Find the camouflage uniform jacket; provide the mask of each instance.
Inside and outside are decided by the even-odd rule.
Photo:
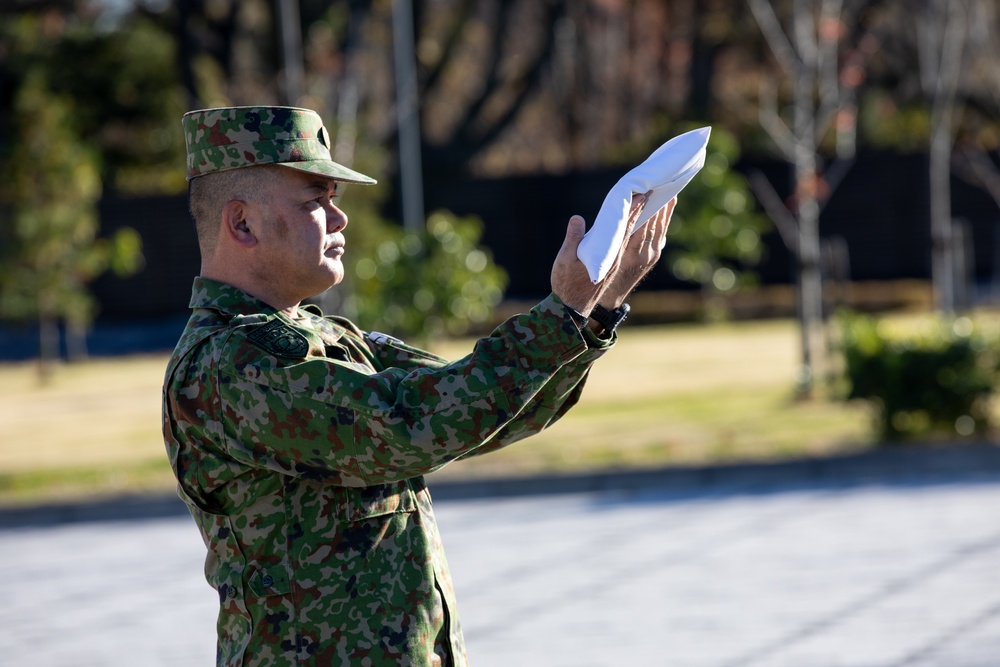
[[[467,665],[453,589],[423,475],[461,457],[492,451],[537,432],[560,417],[576,402],[591,364],[613,343],[580,331],[559,299],[551,294],[527,314],[514,316],[476,344],[471,355],[452,363],[380,334],[365,334],[344,318],[325,318],[312,306],[301,307],[295,321],[234,287],[198,277],[190,303],[194,311],[170,361],[163,389],[163,425],[165,441],[180,493],[198,524],[207,548],[205,576],[219,593],[218,665],[432,665],[436,651],[445,655],[442,664]]]

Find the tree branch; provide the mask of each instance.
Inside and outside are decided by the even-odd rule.
[[[760,170],[754,169],[747,175],[747,182],[767,214],[774,223],[785,246],[797,256],[799,244],[799,237],[796,219],[788,210],[771,184]]]
[[[778,63],[788,76],[793,77],[797,75],[801,61],[795,49],[789,41],[776,16],[769,0],[747,0],[750,8],[768,44]]]
[[[490,52],[490,59],[484,84],[479,95],[466,109],[456,135],[467,139],[472,136],[472,128],[476,120],[489,99],[500,84],[499,72],[503,49],[503,39],[507,32],[513,3],[500,1],[493,40],[493,47]]]
[[[987,0],[979,0],[975,3],[973,17],[970,26],[970,34],[973,44],[986,53],[986,61],[995,62],[997,56],[1000,52],[994,30],[991,30],[990,16],[987,10]],[[990,91],[995,105],[1000,108],[1000,70],[996,67],[987,67],[987,75],[991,78],[992,84]]]
[[[1000,207],[1000,170],[984,152],[974,149],[968,149],[956,152],[956,166],[959,173],[964,179],[984,189],[989,194],[996,204]],[[964,162],[958,162],[959,156]]]
[[[962,65],[966,38],[969,34],[969,15],[964,0],[953,0],[949,3],[948,17],[943,36],[941,64],[938,80],[938,95],[943,95],[949,104],[955,100]]]
[[[791,130],[778,113],[776,109],[777,103],[777,94],[775,87],[769,79],[763,78],[761,82],[761,90],[759,94],[760,107],[759,112],[761,125],[786,157],[790,161],[794,160],[797,145],[797,141]]]
[[[855,161],[852,157],[847,159],[839,159],[833,160],[824,172],[824,178],[829,193],[832,194],[838,187],[853,166]]]
[[[819,47],[817,51],[816,71],[818,76],[819,102],[816,114],[815,139],[818,144],[831,125],[836,114],[842,103],[842,89],[839,79],[839,66],[838,49],[840,38],[839,31],[841,26],[845,26],[841,0],[822,0],[819,18]]]
[[[463,0],[457,10],[453,12],[453,18],[444,40],[440,57],[433,67],[425,76],[420,94],[422,100],[425,96],[426,92],[435,87],[446,67],[450,63],[455,50],[460,42],[463,33],[474,6],[476,0]]]

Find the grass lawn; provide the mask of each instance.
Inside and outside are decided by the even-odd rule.
[[[564,419],[537,436],[490,455],[459,462],[435,474],[440,478],[613,468],[769,460],[856,450],[871,446],[871,417],[866,406],[831,400],[822,389],[813,400],[795,400],[793,380],[798,361],[797,330],[793,321],[765,321],[712,325],[682,325],[624,328],[619,344],[594,367],[580,403]]]
[[[624,327],[619,345],[596,365],[580,403],[566,418],[542,434],[497,453],[454,464],[434,475],[447,478],[782,458],[858,449],[870,446],[870,417],[863,406],[817,398],[807,401],[793,400],[793,380],[797,357],[797,334],[793,321],[764,321],[731,324]],[[40,386],[33,363],[0,365],[0,504],[25,503],[174,488],[160,433],[160,391],[167,355],[104,358],[58,368],[51,384]],[[471,350],[471,340],[444,343],[436,351],[452,358]]]

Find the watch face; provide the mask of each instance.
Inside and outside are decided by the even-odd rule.
[[[624,304],[613,312],[614,317],[615,317],[613,325],[610,330],[616,329],[626,318],[628,314],[630,309],[628,304]]]

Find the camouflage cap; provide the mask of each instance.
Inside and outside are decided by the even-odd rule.
[[[330,151],[330,137],[319,115],[312,110],[290,107],[261,106],[206,109],[187,112],[182,119],[187,151],[187,180],[206,174],[257,165],[275,164],[332,178],[339,181],[368,184],[377,183],[374,179],[332,161]]]

